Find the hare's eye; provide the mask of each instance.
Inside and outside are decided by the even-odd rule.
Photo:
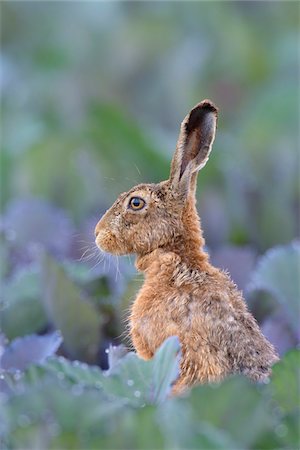
[[[134,210],[138,210],[142,209],[145,205],[145,201],[142,198],[138,197],[132,197],[129,202],[129,207]]]

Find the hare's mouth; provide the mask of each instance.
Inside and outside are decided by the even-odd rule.
[[[102,230],[98,230],[96,234],[96,237],[95,242],[98,248],[102,251],[118,255],[122,255],[126,254],[126,253],[119,243],[115,235],[110,231]]]

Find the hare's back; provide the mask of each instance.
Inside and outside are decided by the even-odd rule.
[[[210,294],[204,295],[201,289],[193,296],[190,308],[192,312],[189,326],[186,336],[192,336],[193,341],[205,342],[209,349],[213,353],[222,361],[227,360],[232,372],[241,372],[247,374],[256,373],[252,376],[258,379],[260,374],[267,374],[270,367],[278,359],[275,351],[273,347],[266,339],[263,335],[254,317],[248,310],[246,303],[241,294],[230,280],[224,282],[223,289],[210,290]]]

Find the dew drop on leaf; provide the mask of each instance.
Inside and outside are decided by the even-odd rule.
[[[82,384],[75,384],[76,385],[72,386],[72,389],[71,390],[73,395],[78,396],[82,394],[84,390],[84,388]]]
[[[21,379],[22,378],[22,374],[21,371],[17,370],[14,374],[13,377],[15,381],[17,381]]]
[[[271,411],[273,416],[277,418],[282,416],[284,413],[283,409],[280,406],[276,405],[274,406],[273,407]]]

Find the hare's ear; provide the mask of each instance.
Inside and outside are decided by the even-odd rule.
[[[197,172],[204,166],[208,160],[214,139],[215,135],[217,120],[217,115],[218,111],[215,105],[209,100],[204,100],[193,108],[189,114],[185,118],[182,123],[175,153],[172,161],[170,177],[171,185],[174,190],[180,190],[183,194],[187,195],[192,188],[193,190],[195,184]]]

